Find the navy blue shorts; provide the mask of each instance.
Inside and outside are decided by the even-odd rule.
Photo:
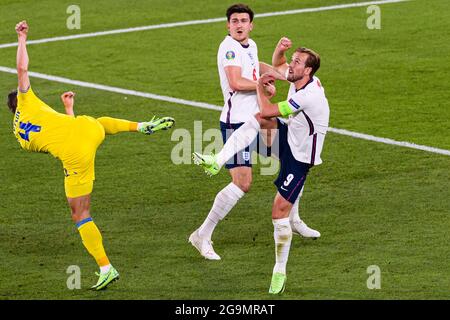
[[[270,148],[267,148],[265,144],[259,134],[252,143],[244,149],[235,154],[233,158],[232,158],[224,165],[228,169],[245,166],[246,167],[252,167],[252,152],[255,151],[264,156],[270,156]],[[233,132],[243,125],[245,123],[228,123],[220,122],[220,127],[224,145]]]
[[[278,148],[273,148],[274,150],[278,149],[278,157],[280,160],[280,169],[278,177],[274,182],[277,187],[278,191],[282,196],[286,200],[293,204],[295,203],[302,189],[311,165],[297,161],[293,155],[289,145],[287,136],[288,130],[287,125],[283,123],[277,118],[278,128],[278,139],[274,140],[279,143]]]

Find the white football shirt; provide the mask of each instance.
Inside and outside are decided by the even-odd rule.
[[[297,161],[314,165],[323,163],[320,157],[323,147],[325,136],[327,132],[329,123],[329,105],[323,88],[318,78],[314,76],[309,83],[299,90],[297,90],[292,82],[289,90],[287,103],[293,112],[286,122],[288,126],[288,142],[294,157]]]
[[[257,99],[256,91],[233,91],[230,87],[224,68],[228,66],[237,66],[241,68],[241,77],[256,81],[259,77],[259,66],[258,53],[256,43],[249,38],[248,45],[243,45],[228,34],[220,45],[218,50],[217,61],[221,87],[224,99],[224,106],[221,114],[220,121],[226,123],[237,123],[246,122],[252,116],[259,111]]]

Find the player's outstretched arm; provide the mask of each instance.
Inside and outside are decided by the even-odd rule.
[[[18,35],[18,45],[16,62],[17,66],[18,82],[18,86],[19,90],[26,93],[30,86],[30,82],[28,74],[28,68],[29,60],[27,51],[26,46],[27,34],[29,29],[28,25],[26,21],[21,21],[16,25],[15,29]]]
[[[61,99],[64,105],[66,114],[68,115],[75,116],[73,109],[74,105],[74,99],[75,93],[70,91],[68,92],[66,92],[61,95]]]
[[[274,51],[272,58],[272,65],[276,70],[284,75],[285,75],[286,71],[288,67],[287,59],[285,55],[286,51],[290,49],[292,47],[292,43],[291,40],[285,37],[282,37],[279,41]]]
[[[266,74],[270,74],[271,75],[277,80],[281,80],[285,81],[286,79],[284,73],[280,73],[278,69],[277,69],[272,66],[260,61],[259,63],[260,69],[260,75]]]

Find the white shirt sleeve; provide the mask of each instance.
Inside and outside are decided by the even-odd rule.
[[[237,66],[242,67],[242,59],[240,51],[236,49],[236,47],[231,45],[227,45],[227,46],[222,47],[219,54],[219,59],[220,59],[223,66],[223,67],[230,66]]]
[[[313,98],[311,92],[309,92],[305,90],[300,90],[291,96],[288,100],[288,104],[293,114],[297,113],[304,109],[309,107],[311,105]]]

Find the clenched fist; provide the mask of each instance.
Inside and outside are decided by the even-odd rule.
[[[276,48],[281,51],[284,52],[288,50],[292,47],[292,42],[289,38],[285,37],[282,37],[279,41]]]
[[[25,20],[23,21],[22,21],[17,24],[16,25],[15,29],[19,37],[26,37],[29,29],[27,22]]]
[[[63,103],[67,110],[68,109],[72,109],[74,104],[74,99],[75,93],[70,91],[68,92],[66,92],[61,95],[61,99]]]

